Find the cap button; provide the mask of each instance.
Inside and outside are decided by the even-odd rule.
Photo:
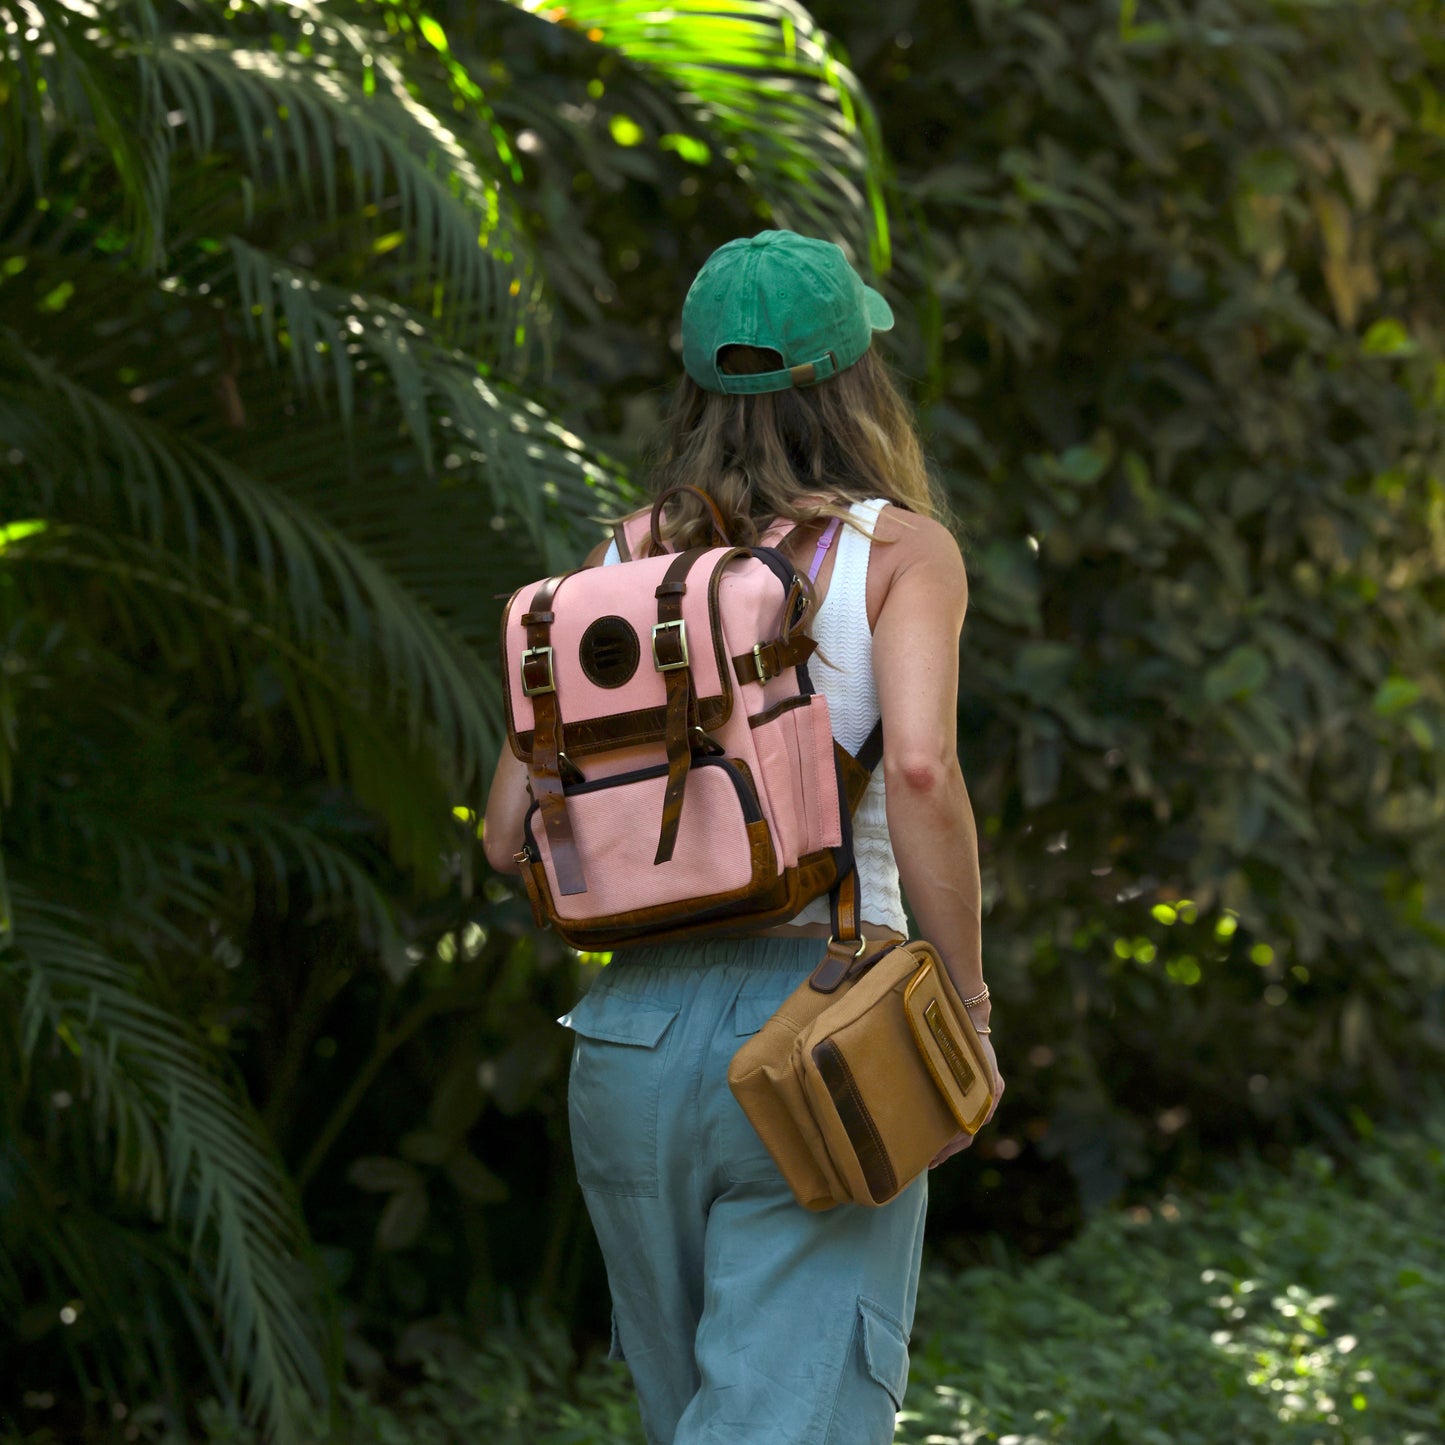
[[[762,248],[768,246],[771,241],[771,235],[767,232],[763,232],[751,238],[750,245],[754,248]]]

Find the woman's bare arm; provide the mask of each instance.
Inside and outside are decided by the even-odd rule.
[[[483,844],[486,857],[492,868],[498,872],[516,874],[521,872],[514,855],[521,849],[525,817],[532,800],[529,788],[527,766],[504,745],[490,787],[486,805]]]
[[[883,591],[874,623],[873,659],[884,730],[884,769],[889,833],[903,888],[922,936],[936,947],[960,996],[970,998],[984,990],[981,950],[981,893],[976,827],[957,755],[958,644],[967,604],[967,578],[956,542],[942,525],[889,509],[879,519],[879,545],[870,553],[869,604]],[[989,1036],[979,1038],[994,1075],[994,1111],[1005,1088]],[[934,1167],[972,1143],[972,1136],[962,1131],[931,1162]],[[967,1011],[977,1026],[987,1029],[992,1005],[987,999]]]
[[[969,998],[984,989],[981,954],[979,861],[974,818],[957,755],[958,644],[967,604],[967,579],[957,543],[940,524],[890,511],[882,517],[870,567],[885,569],[877,582],[884,594],[874,629],[873,659],[884,729],[884,771],[889,831],[903,889],[922,935],[937,947],[960,994]]]

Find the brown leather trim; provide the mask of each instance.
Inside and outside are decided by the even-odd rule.
[[[730,546],[731,541],[725,520],[715,499],[702,489],[691,484],[681,484],[663,490],[654,500],[650,515],[650,539],[655,552],[664,551],[660,530],[663,511],[667,500],[674,495],[685,492],[690,493],[705,504],[721,546]]]
[[[755,802],[761,812],[761,804],[755,782],[749,766],[741,759],[728,759],[729,763],[744,780]]]
[[[826,994],[834,993],[841,986],[848,974],[850,960],[845,956],[835,953],[831,946],[810,977],[809,985],[816,992]]]
[[[881,716],[855,756],[855,761],[871,774],[881,762],[883,750],[883,726]]]
[[[538,864],[529,860],[522,865],[521,874],[536,925],[539,929],[547,927],[550,921],[550,915],[544,900],[547,896],[545,890],[545,875]],[[542,890],[538,886],[538,875],[541,875],[544,881]]]
[[[786,698],[750,718],[749,723],[750,727],[755,729],[760,727],[791,710],[809,705],[811,699],[807,694]]]
[[[704,938],[721,934],[737,936],[789,922],[805,904],[828,892],[836,878],[834,853],[830,849],[804,857],[796,869],[786,869],[779,877],[765,823],[748,824],[758,857],[766,855],[767,863],[755,862],[756,873],[764,879],[772,878],[773,887],[746,897],[741,891],[726,901],[679,919],[677,907],[641,910],[583,924],[566,924],[548,912],[553,927],[570,946],[586,950],[606,950],[644,942],[648,944]],[[545,876],[540,864],[532,864],[545,889]]]
[[[692,670],[685,660],[686,650],[680,639],[672,645],[683,665],[669,667],[664,674],[667,696],[665,737],[668,767],[659,839],[654,859],[654,867],[670,861],[674,852],[692,754]],[[694,549],[674,557],[656,591],[658,625],[682,628],[683,604],[689,572],[705,553],[705,549]],[[654,634],[653,651],[660,658],[661,634]],[[654,526],[659,511],[654,507]],[[668,656],[665,665],[674,661]]]
[[[800,633],[789,639],[775,639],[759,646],[757,653],[750,652],[731,658],[735,675],[740,683],[759,683],[778,676],[787,669],[806,662],[817,648],[817,643],[808,635]],[[759,677],[758,665],[760,657],[766,672],[766,677]]]
[[[856,867],[851,869],[839,882],[831,897],[831,921],[833,938],[841,943],[857,942],[860,938],[860,894]]]
[[[705,898],[619,913],[577,923],[559,917],[553,903],[545,866],[539,859],[524,863],[529,897],[536,893],[544,917],[570,945],[581,948],[607,948],[621,944],[737,928],[741,917],[746,928],[754,916],[768,919],[761,926],[788,920],[807,900],[798,901],[795,884],[797,870],[790,869],[779,875],[771,836],[766,820],[759,819],[745,825],[749,841],[752,878],[742,887]]]
[[[617,548],[619,560],[623,562],[633,560],[631,550],[626,538],[626,519],[620,519],[612,525],[611,531],[613,541]]]
[[[839,744],[835,743],[835,752],[841,773],[846,801],[850,814],[855,813],[869,784],[871,773],[851,754]]]
[[[663,741],[666,730],[666,707],[660,706],[564,724],[564,750],[573,758],[634,744]],[[731,710],[731,699],[720,695],[696,700],[694,707],[699,725],[709,732],[722,725]],[[516,734],[515,750],[523,760],[529,760],[534,734],[529,730]]]
[[[726,698],[728,708],[723,720],[730,716],[733,700],[731,676],[728,666],[728,656],[722,631],[719,602],[719,589],[724,570],[734,557],[751,555],[747,549],[731,548],[721,554],[712,571],[708,585],[708,610],[719,673],[720,685]]]
[[[825,1039],[813,1049],[812,1058],[856,1155],[871,1197],[875,1203],[884,1203],[898,1192],[897,1176],[875,1123],[868,1111],[841,1050],[833,1040]]]
[[[588,890],[566,803],[562,774],[563,738],[558,696],[551,686],[532,696],[535,725],[530,776],[531,789],[546,831],[558,885],[564,896],[584,893]],[[545,579],[537,589],[522,619],[529,649],[547,649],[549,658],[551,627],[554,620],[553,601],[565,577],[561,576]]]
[[[500,647],[501,667],[504,692],[504,711],[509,745],[513,753],[519,760],[530,761],[532,730],[524,734],[528,740],[524,751],[521,739],[523,735],[516,730],[513,706],[513,685],[507,647],[508,627],[511,620],[512,609],[523,589],[518,588],[511,596],[502,610],[500,629]]]

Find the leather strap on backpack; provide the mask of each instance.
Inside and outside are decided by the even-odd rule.
[[[692,679],[686,625],[682,616],[682,601],[686,591],[686,575],[707,549],[699,548],[676,555],[655,592],[658,602],[658,621],[652,632],[652,648],[655,668],[664,675],[666,690],[665,739],[668,771],[655,866],[671,860],[675,848],[686,782],[692,757],[691,716],[693,709]]]
[[[735,676],[740,683],[764,683],[780,674],[788,668],[805,663],[817,649],[816,641],[805,634],[800,633],[787,640],[781,638],[757,645],[750,653],[734,656],[731,660]]]
[[[538,588],[522,621],[528,639],[521,666],[523,690],[532,702],[534,716],[531,785],[544,824],[560,891],[565,895],[585,894],[587,886],[567,809],[563,783],[563,742],[562,721],[557,701],[550,632],[555,616],[551,607],[557,589],[568,574],[547,578]]]
[[[729,546],[731,542],[726,522],[715,500],[702,489],[690,484],[683,484],[666,489],[657,496],[652,507],[650,521],[650,538],[654,554],[662,553],[665,549],[661,535],[661,524],[663,508],[667,500],[674,495],[686,492],[703,502],[707,510],[720,545]]]

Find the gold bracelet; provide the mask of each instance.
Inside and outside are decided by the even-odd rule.
[[[963,1006],[966,1010],[989,1000],[990,996],[990,990],[986,984],[982,991],[970,998],[963,999]]]
[[[975,1033],[979,1035],[989,1035],[992,1031],[991,1026],[988,1025],[981,1027],[974,1025]]]

